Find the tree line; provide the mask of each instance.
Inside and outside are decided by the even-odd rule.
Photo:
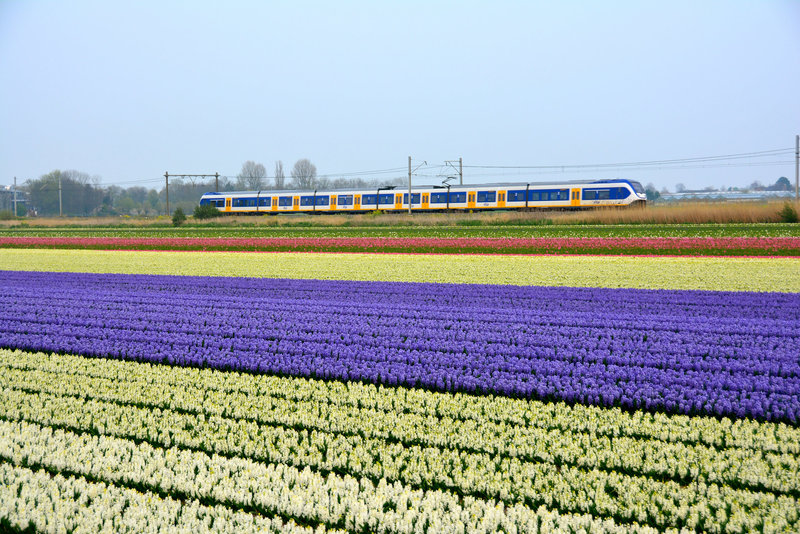
[[[45,216],[57,216],[61,213],[66,216],[158,216],[166,213],[166,185],[159,189],[136,186],[125,188],[116,185],[102,186],[98,177],[77,170],[56,170],[26,182],[18,189],[24,193],[25,205],[30,215]],[[276,162],[273,176],[269,177],[263,164],[248,160],[242,166],[240,173],[235,177],[219,177],[219,188],[215,179],[206,180],[171,178],[169,185],[169,200],[170,212],[179,208],[190,214],[198,204],[202,193],[213,191],[311,189],[346,188],[367,188],[402,184],[402,178],[381,181],[358,178],[342,178],[332,179],[318,176],[316,166],[307,159],[300,159],[294,164],[287,181],[282,161]],[[59,182],[61,202],[59,206]]]

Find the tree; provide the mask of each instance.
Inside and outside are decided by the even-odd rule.
[[[265,185],[266,170],[263,164],[248,160],[242,165],[242,169],[237,177],[237,187],[241,189],[252,190],[254,191],[263,189]]]
[[[676,185],[676,192],[680,193],[686,191],[686,187],[683,183],[679,183],[677,184]]]
[[[218,217],[222,215],[222,212],[219,211],[217,207],[211,204],[207,204],[205,205],[200,205],[196,206],[193,213],[193,217],[196,219],[206,219]]]
[[[90,177],[87,173],[71,170],[64,171],[55,170],[37,179],[27,181],[26,185],[29,195],[31,207],[36,209],[40,215],[59,215],[59,183],[61,191],[61,211],[64,215],[77,216],[86,216],[94,214],[101,206],[106,193],[98,185],[99,179]]]
[[[135,203],[139,205],[144,204],[146,198],[148,194],[148,189],[144,187],[138,186],[134,186],[126,189],[127,196],[131,198]]]
[[[136,215],[139,210],[140,206],[130,196],[126,195],[120,198],[115,204],[116,210],[123,214],[132,215]]]
[[[645,189],[646,196],[648,201],[654,201],[658,199],[661,195],[658,191],[653,183],[648,183]]]
[[[790,191],[792,188],[791,182],[787,178],[782,176],[775,182],[776,190],[783,191]]]
[[[284,189],[285,185],[285,177],[282,160],[278,160],[275,164],[275,189],[280,190]]]
[[[307,159],[300,159],[295,164],[291,172],[292,182],[292,186],[297,189],[314,189],[317,185],[317,171],[315,166]]]
[[[147,195],[147,202],[149,210],[152,210],[157,212],[161,212],[159,193],[155,189],[151,189]]]
[[[182,209],[179,206],[174,212],[172,218],[172,222],[175,227],[179,226],[186,221],[186,216]]]

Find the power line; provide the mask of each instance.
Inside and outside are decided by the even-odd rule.
[[[516,169],[502,169],[506,172],[471,172],[469,177],[487,177],[510,176],[519,177],[561,174],[578,174],[582,173],[593,172],[592,169],[578,168],[566,168],[562,169],[528,169],[524,168]],[[759,167],[777,167],[791,165],[794,161],[786,160],[787,161],[763,162],[737,163],[701,164],[678,165],[662,167],[647,167],[647,171],[663,171],[686,170],[694,169]],[[613,172],[632,172],[641,171],[642,168],[631,167],[616,168]]]
[[[784,155],[793,152],[793,148],[788,148],[744,153],[687,158],[615,163],[577,164],[551,165],[520,165],[516,166],[496,165],[464,165],[464,167],[470,168],[493,169],[521,169],[544,170],[552,169],[556,170],[563,169],[585,169],[608,168],[635,167],[661,166],[666,165],[678,165],[684,163],[704,162],[713,161],[720,161]]]

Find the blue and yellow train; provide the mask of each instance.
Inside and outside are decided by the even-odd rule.
[[[644,205],[646,201],[645,190],[639,182],[628,180],[598,180],[563,182],[436,186],[413,186],[411,193],[411,209],[416,212],[458,210],[471,210],[578,209],[614,206]],[[401,185],[373,189],[269,191],[211,192],[202,195],[200,205],[214,205],[225,214],[318,213],[364,212],[377,210],[392,211],[408,211],[409,193]]]

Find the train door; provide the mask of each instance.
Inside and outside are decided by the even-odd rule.
[[[498,199],[497,201],[498,207],[505,207],[506,203],[506,191],[498,191]]]
[[[354,209],[359,210],[361,207],[361,195],[357,194],[358,195],[354,195]]]
[[[299,197],[295,196],[294,198],[293,196],[293,203],[292,210],[294,211],[298,211],[299,209]]]
[[[337,196],[332,194],[331,196],[330,194],[330,209],[332,210],[336,210],[337,208]]]
[[[229,197],[228,196],[225,200],[225,212],[230,212],[231,210],[231,198]]]
[[[428,209],[429,207],[429,193],[422,193],[422,199],[421,197],[422,206],[421,204],[422,209]]]
[[[396,194],[395,197],[395,209],[402,209],[402,205],[403,195],[401,194]]]
[[[580,204],[580,189],[572,189],[571,192],[571,199],[570,206],[579,206]]]
[[[476,206],[476,192],[469,192],[468,195],[468,208],[475,208]]]
[[[278,207],[278,197],[276,196],[271,198],[271,210],[273,211],[277,211]]]

